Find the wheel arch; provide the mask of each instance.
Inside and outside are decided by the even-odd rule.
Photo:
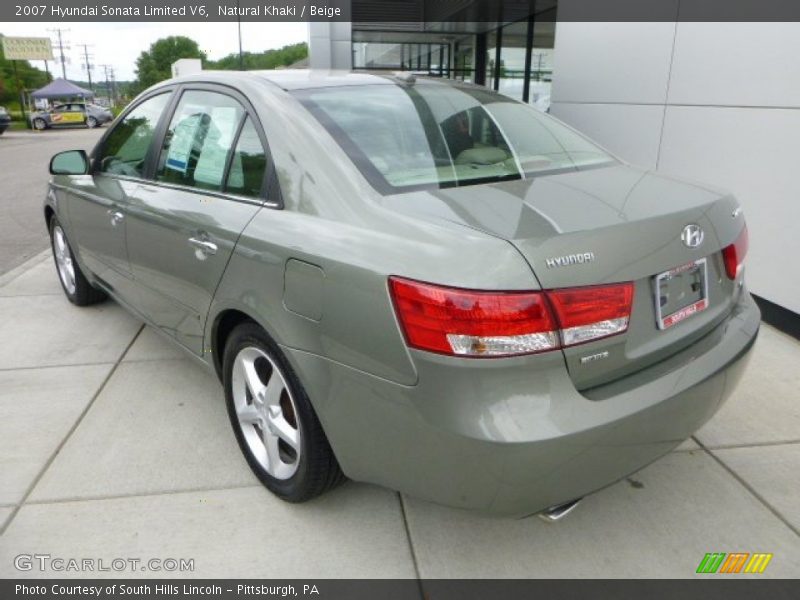
[[[220,311],[214,318],[211,330],[210,339],[210,347],[214,369],[220,381],[223,380],[222,366],[224,350],[227,340],[233,330],[242,323],[252,322],[263,328],[269,336],[269,331],[255,318],[246,312],[236,308],[228,308]]]
[[[44,208],[44,212],[45,222],[48,228],[49,228],[51,220],[55,214],[55,210],[50,204],[46,204]]]

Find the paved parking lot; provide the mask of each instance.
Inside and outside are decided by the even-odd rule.
[[[734,397],[695,438],[635,476],[590,497],[561,523],[549,524],[535,517],[523,520],[496,519],[436,506],[379,487],[351,482],[306,505],[284,505],[256,483],[240,454],[228,424],[219,383],[111,301],[88,309],[74,308],[62,295],[50,256],[45,252],[0,278],[0,505],[0,577],[41,576],[40,571],[17,572],[12,562],[21,553],[110,560],[117,558],[194,558],[196,577],[691,577],[706,552],[769,552],[775,555],[762,577],[797,577],[800,573],[800,343],[764,325],[749,370]],[[164,576],[163,572],[94,573],[95,575]]]
[[[6,131],[0,138],[0,275],[47,248],[48,240],[42,217],[42,203],[46,192],[47,172],[50,157],[57,152],[72,149],[83,149],[90,151],[106,129],[71,128],[39,132],[12,130]]]

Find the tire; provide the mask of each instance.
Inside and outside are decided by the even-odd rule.
[[[92,129],[97,127],[98,123],[96,118],[89,116],[86,120],[86,124],[88,128]]]
[[[345,479],[314,410],[302,385],[283,354],[273,340],[256,323],[244,323],[233,330],[227,339],[223,357],[223,382],[228,412],[237,441],[250,467],[263,485],[283,500],[294,503],[305,502],[333,488]]]
[[[50,219],[49,227],[50,231],[51,246],[58,276],[65,294],[70,302],[78,306],[87,306],[97,303],[106,299],[106,294],[102,291],[93,287],[88,281],[82,272],[75,258],[62,227],[55,216]]]
[[[33,128],[40,131],[44,130],[47,128],[47,124],[45,120],[41,118],[35,118],[33,121]]]

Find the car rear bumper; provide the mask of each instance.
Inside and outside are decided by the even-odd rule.
[[[285,349],[309,393],[344,472],[353,479],[381,484],[437,503],[519,517],[586,495],[633,473],[673,449],[705,423],[725,401],[739,380],[758,332],[761,313],[745,291],[728,319],[696,344],[665,361],[606,386],[581,393],[572,385],[559,352],[509,359],[471,361],[411,351],[419,375],[416,386],[403,386],[302,351]]]

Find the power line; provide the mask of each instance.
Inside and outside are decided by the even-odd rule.
[[[56,43],[59,53],[62,71],[62,77],[66,80],[66,72],[65,67],[66,63],[66,59],[64,51],[70,49],[69,43],[63,40],[62,34],[71,31],[68,29],[54,28],[47,30],[57,34],[58,41]]]

